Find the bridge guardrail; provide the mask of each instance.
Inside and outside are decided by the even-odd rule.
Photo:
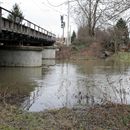
[[[24,18],[18,17],[22,19],[22,22],[17,23],[16,21],[10,21],[9,19],[2,17],[2,10],[3,10],[9,13],[13,14],[12,12],[2,7],[0,7],[0,33],[2,30],[6,30],[13,31],[19,33],[20,33],[34,37],[39,38],[47,38],[51,40],[55,40],[56,39],[56,35],[39,26],[32,22]]]

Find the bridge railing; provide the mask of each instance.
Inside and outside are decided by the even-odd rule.
[[[30,36],[38,38],[48,39],[51,40],[55,40],[56,36],[56,35],[39,26],[26,19],[19,17],[16,18],[22,19],[22,22],[19,22],[11,20],[8,19],[3,17],[2,12],[4,11],[9,13],[13,15],[15,15],[12,12],[2,7],[0,7],[0,33],[3,30],[7,30],[13,32],[24,34]]]

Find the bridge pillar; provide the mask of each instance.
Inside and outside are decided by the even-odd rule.
[[[10,47],[0,46],[0,66],[11,66],[16,67],[14,66],[25,67],[37,67],[42,66],[42,48],[40,47],[34,47],[28,46],[24,47],[26,46],[22,47]]]
[[[53,46],[47,46],[49,47],[45,46],[43,49],[42,56],[43,59],[55,59],[56,55],[56,48]]]

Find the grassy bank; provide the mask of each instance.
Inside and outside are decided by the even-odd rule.
[[[63,108],[58,110],[54,110],[45,112],[33,113],[28,113],[17,108],[13,106],[7,105],[6,107],[1,105],[0,110],[0,130],[129,130],[130,128],[130,106],[124,105],[107,104],[105,105],[92,107],[88,109],[89,108],[79,109],[71,109]]]
[[[119,52],[117,53],[115,53],[112,57],[111,55],[110,59],[113,60],[121,62],[130,63],[130,52]]]

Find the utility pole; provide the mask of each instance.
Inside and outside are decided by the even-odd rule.
[[[61,15],[61,28],[63,29],[62,38],[63,44],[65,42],[64,39],[64,32],[65,24],[64,19],[64,15]]]
[[[62,39],[63,37],[63,43],[64,41],[64,29],[65,25],[64,25],[63,30]],[[65,24],[65,22],[63,23]]]
[[[70,34],[69,32],[70,36],[69,34],[70,38],[69,36],[70,45],[71,43],[71,24],[70,26]]]
[[[69,28],[70,16],[70,1],[68,0],[68,16],[67,29],[67,46],[70,45],[70,33]]]

